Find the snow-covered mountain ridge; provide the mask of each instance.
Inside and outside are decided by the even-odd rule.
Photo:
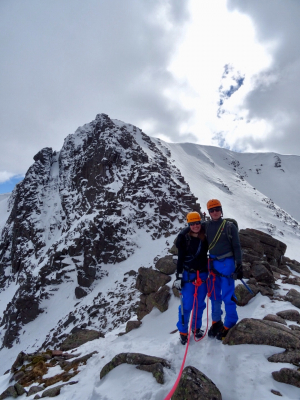
[[[18,184],[8,201],[9,216],[2,230],[0,246],[0,287],[3,292],[14,282],[18,288],[8,305],[3,307],[4,314],[1,323],[3,345],[10,347],[17,338],[22,325],[32,321],[48,307],[47,303],[58,285],[71,281],[76,285],[72,290],[78,300],[93,292],[93,284],[108,274],[108,266],[126,260],[143,243],[142,232],[154,240],[175,234],[187,211],[191,208],[199,209],[196,200],[176,166],[170,164],[161,150],[145,134],[135,127],[114,122],[106,114],[100,114],[89,124],[85,125],[67,137],[60,152],[53,152],[51,148],[42,149],[34,158],[35,163],[30,167],[23,181]],[[101,314],[108,312],[108,308],[102,309],[107,300],[97,292],[94,296],[94,310],[87,312],[85,307],[76,310],[77,315],[69,319],[69,313],[61,316],[60,324],[68,325],[76,319],[83,323],[88,314],[90,325],[94,319],[104,332],[130,316],[131,308],[126,311],[126,317],[122,315],[114,319],[113,325]],[[61,333],[61,328],[56,333]]]
[[[32,351],[58,343],[76,326],[90,327],[105,333],[107,345],[112,346],[116,334],[123,331],[125,322],[136,317],[136,309],[140,293],[135,288],[136,274],[140,266],[153,267],[155,259],[167,254],[177,233],[184,225],[186,211],[199,208],[197,197],[203,213],[208,199],[219,198],[223,205],[225,216],[236,218],[240,228],[254,228],[270,234],[287,244],[287,256],[299,260],[298,251],[300,232],[299,226],[300,216],[297,204],[300,188],[295,184],[300,164],[300,157],[275,154],[242,154],[219,148],[188,143],[176,144],[149,137],[136,127],[100,114],[91,122],[67,137],[61,151],[55,153],[49,148],[41,150],[34,158],[35,162],[10,197],[0,196],[0,220],[2,232],[0,246],[0,306],[3,316],[0,323],[2,347],[0,354],[9,361],[1,367],[3,372],[11,365],[19,351]],[[177,303],[172,299],[168,312],[160,315],[156,309],[144,319],[146,327],[122,339],[125,346],[141,351],[143,344],[140,335],[151,333],[150,343],[154,351],[158,327],[152,318],[170,331],[175,328]],[[174,352],[180,352],[175,343],[173,339],[171,346]],[[174,324],[168,328],[163,314],[168,321]],[[122,348],[120,340],[115,347]],[[89,399],[100,398],[96,394]],[[115,352],[110,349],[108,355]]]

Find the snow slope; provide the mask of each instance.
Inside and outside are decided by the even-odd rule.
[[[197,145],[189,143],[180,144],[168,143],[157,140],[164,147],[171,151],[171,162],[177,166],[188,183],[192,191],[200,203],[203,212],[207,212],[206,204],[209,199],[216,198],[220,200],[223,206],[224,216],[235,218],[238,222],[240,228],[254,228],[270,234],[277,239],[282,241],[288,245],[286,256],[299,260],[298,250],[300,235],[300,210],[298,206],[300,195],[300,185],[295,184],[299,181],[298,174],[300,167],[300,156],[284,156],[273,153],[238,153],[216,147]],[[281,167],[275,167],[275,163],[279,163],[279,158]]]

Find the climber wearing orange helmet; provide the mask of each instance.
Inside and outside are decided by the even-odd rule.
[[[211,220],[207,221],[202,224],[205,231],[208,242],[209,260],[209,270],[210,274],[208,286],[211,286],[212,321],[212,325],[208,332],[208,337],[215,337],[221,341],[226,336],[230,328],[235,325],[238,319],[236,304],[233,300],[235,287],[234,279],[243,279],[242,260],[242,255],[237,226],[235,224],[222,219],[223,213],[222,206],[220,201],[216,199],[212,199],[207,202],[207,207]],[[223,313],[221,307],[222,301],[224,302],[226,315],[223,323],[221,317]],[[230,236],[228,232],[230,226]]]
[[[201,330],[202,322],[202,316],[203,312],[206,307],[205,300],[207,292],[206,280],[208,276],[207,263],[207,254],[208,246],[204,231],[201,227],[201,217],[198,212],[194,211],[187,214],[187,220],[188,226],[179,233],[176,242],[176,246],[178,249],[178,255],[176,279],[174,285],[181,293],[182,299],[182,303],[179,307],[179,319],[177,325],[180,335],[180,341],[184,346],[187,342],[188,326],[191,311],[193,307],[195,288],[194,282],[197,278],[197,272],[203,283],[198,287],[197,296],[198,302],[196,303],[198,307],[194,311],[192,325],[195,338],[200,339],[203,335],[203,330]]]

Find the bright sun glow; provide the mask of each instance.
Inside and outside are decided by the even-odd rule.
[[[213,135],[218,131],[231,132],[226,139],[229,144],[236,137],[238,128],[239,136],[248,134],[251,127],[241,119],[238,124],[232,114],[236,113],[246,94],[251,90],[252,78],[271,64],[272,59],[263,46],[258,43],[255,36],[255,30],[252,22],[247,16],[234,12],[228,12],[225,2],[217,0],[190,0],[190,7],[191,22],[187,25],[186,32],[169,68],[171,72],[182,84],[182,91],[169,92],[165,95],[175,98],[189,110],[193,110],[195,114],[192,123],[181,127],[181,132],[193,132],[198,138],[200,144],[211,144]],[[225,118],[217,118],[218,104],[220,97],[218,90],[220,86],[225,84],[222,80],[225,65],[229,65],[238,73],[245,77],[244,83],[237,92],[226,101],[226,113],[232,115]],[[260,124],[259,133],[265,128]]]

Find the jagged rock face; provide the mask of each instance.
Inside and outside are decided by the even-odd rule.
[[[138,245],[137,232],[142,229],[151,236],[153,240],[162,236],[168,237],[178,231],[178,226],[183,222],[185,214],[192,209],[200,211],[199,205],[177,168],[168,162],[167,155],[150,138],[137,128],[111,119],[105,114],[99,114],[94,121],[79,128],[75,133],[67,137],[60,152],[53,152],[51,148],[43,148],[34,158],[35,162],[29,169],[23,181],[17,186],[10,199],[10,215],[2,232],[0,243],[0,289],[17,275],[17,282],[20,286],[4,314],[1,324],[6,330],[4,346],[10,346],[17,335],[21,325],[35,318],[40,313],[39,302],[48,298],[47,286],[61,284],[75,269],[77,278],[77,296],[82,297],[95,280],[108,273],[103,270],[103,264],[113,264],[124,260],[130,256]],[[28,284],[30,288],[26,294],[27,308],[33,310],[30,316],[18,311],[17,303],[24,299]]]
[[[282,242],[263,232],[253,229],[242,229],[239,233],[240,240],[243,251],[243,261],[252,263],[256,261],[260,261],[264,257],[267,262],[272,265],[277,266],[281,265],[282,258],[285,253],[287,246]]]

